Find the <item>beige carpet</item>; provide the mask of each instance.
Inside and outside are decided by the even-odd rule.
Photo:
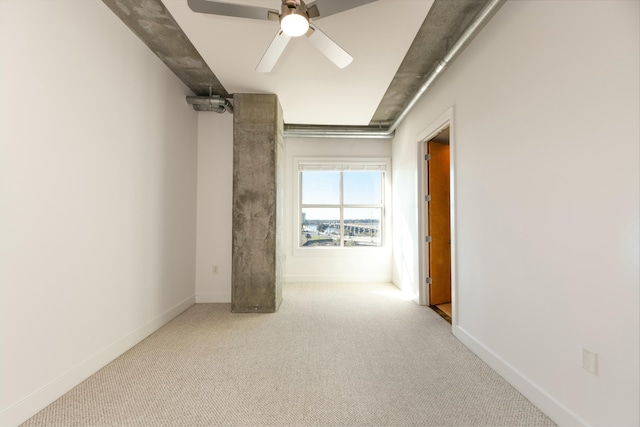
[[[300,285],[285,286],[283,303],[278,314],[231,314],[228,304],[197,304],[26,422],[26,426],[46,425],[83,426],[108,425],[131,426],[277,425],[422,426],[549,426],[554,424],[526,399],[455,339],[450,332],[450,325],[432,310],[403,299],[401,294],[394,286],[377,284],[321,285]]]

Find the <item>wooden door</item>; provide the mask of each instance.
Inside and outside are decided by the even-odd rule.
[[[429,275],[431,279],[430,292],[430,305],[436,305],[451,302],[451,245],[450,222],[450,168],[449,145],[429,140],[427,148],[430,158],[428,165],[428,193],[431,197],[428,212],[428,228],[431,239],[429,246]]]

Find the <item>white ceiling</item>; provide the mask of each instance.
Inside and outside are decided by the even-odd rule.
[[[256,73],[255,68],[279,28],[277,22],[201,14],[190,10],[185,0],[162,0],[165,5],[225,88],[230,93],[277,93],[283,109],[285,122],[291,124],[368,125],[377,107],[432,5],[434,0],[381,0],[331,16],[314,20],[315,25],[355,58],[347,68],[339,69],[318,51],[303,37],[292,39],[271,74]],[[279,9],[282,0],[224,0],[225,2]]]

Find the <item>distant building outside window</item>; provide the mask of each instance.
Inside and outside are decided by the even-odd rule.
[[[378,247],[383,245],[384,197],[386,162],[362,162],[298,161],[299,197],[299,247],[304,248],[333,247]]]

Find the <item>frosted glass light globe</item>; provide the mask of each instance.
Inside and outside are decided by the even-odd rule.
[[[306,17],[293,11],[292,12],[282,17],[281,22],[281,28],[284,33],[289,36],[294,37],[302,36],[308,31],[309,27],[309,23]]]

